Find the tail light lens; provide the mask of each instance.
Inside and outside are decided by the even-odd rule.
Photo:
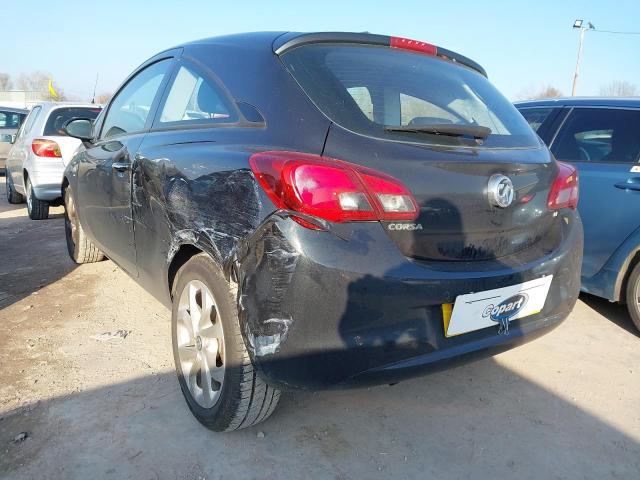
[[[269,197],[278,208],[295,211],[333,222],[414,220],[418,214],[417,204],[412,194],[398,180],[383,173],[336,159],[303,153],[280,151],[268,151],[251,155],[250,165],[258,181]],[[309,222],[298,221],[304,225],[311,228]]]
[[[548,207],[551,211],[566,208],[576,209],[578,204],[579,196],[578,174],[575,168],[569,164],[558,161],[559,170],[555,180],[550,190],[548,200]]]
[[[55,141],[43,139],[34,139],[32,143],[32,150],[35,155],[42,157],[61,158],[61,152],[59,146]]]

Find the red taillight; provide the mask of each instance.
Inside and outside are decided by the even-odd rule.
[[[391,37],[390,42],[390,47],[395,48],[415,51],[429,55],[437,56],[437,46],[425,42],[399,37]]]
[[[551,210],[558,210],[564,208],[576,209],[578,204],[579,195],[578,180],[578,175],[576,169],[569,164],[561,162],[557,162],[559,167],[558,173],[549,193],[548,200],[548,208]]]
[[[41,157],[61,158],[61,152],[59,146],[55,141],[43,139],[34,139],[32,143],[32,150],[34,154]]]
[[[268,151],[251,155],[250,165],[260,184],[277,208],[291,210],[333,222],[414,220],[418,214],[417,204],[411,193],[396,179],[380,172],[339,160],[310,154],[281,151]],[[301,223],[306,226],[311,226],[306,222]]]

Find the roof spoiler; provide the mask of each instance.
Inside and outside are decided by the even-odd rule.
[[[279,37],[274,41],[273,50],[276,55],[281,55],[292,49],[303,45],[323,43],[344,43],[368,45],[376,45],[407,50],[434,56],[460,64],[473,69],[487,78],[487,74],[483,67],[471,59],[452,51],[424,42],[398,37],[365,33],[330,32],[312,33],[303,33],[289,32]]]

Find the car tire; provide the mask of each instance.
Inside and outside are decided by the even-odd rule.
[[[626,302],[628,311],[637,329],[640,330],[640,261],[634,267],[628,279],[626,291]]]
[[[5,174],[6,192],[8,203],[13,204],[19,204],[25,202],[24,196],[18,192],[14,189],[12,180],[9,172],[5,167]]]
[[[31,182],[28,176],[25,181],[25,188],[27,205],[27,209],[29,217],[33,220],[44,220],[48,218],[49,212],[49,203],[45,201],[39,200],[36,196],[33,190]]]
[[[64,203],[65,209],[64,213],[65,223],[65,233],[67,248],[69,255],[74,262],[80,264],[97,262],[101,261],[105,258],[103,253],[88,239],[80,223],[77,215],[73,193],[71,187],[67,187],[64,191]]]
[[[217,432],[236,430],[256,425],[269,417],[275,409],[280,397],[280,391],[266,384],[256,373],[245,345],[239,325],[235,292],[215,262],[207,254],[198,254],[185,263],[178,271],[173,285],[172,334],[174,360],[181,389],[189,408],[195,417],[206,427]]]

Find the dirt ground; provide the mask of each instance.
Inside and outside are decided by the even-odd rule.
[[[216,434],[201,427],[189,412],[179,390],[170,349],[169,312],[109,261],[77,267],[67,258],[61,207],[49,221],[29,221],[24,206],[8,206],[0,175],[0,477],[4,479],[134,478],[138,479],[365,478],[564,478],[640,478],[640,340],[623,308],[584,295],[569,319],[547,336],[499,356],[445,372],[389,386],[360,390],[284,394],[277,412],[267,422],[255,428],[230,434]],[[121,330],[129,334],[108,339],[100,335]]]

